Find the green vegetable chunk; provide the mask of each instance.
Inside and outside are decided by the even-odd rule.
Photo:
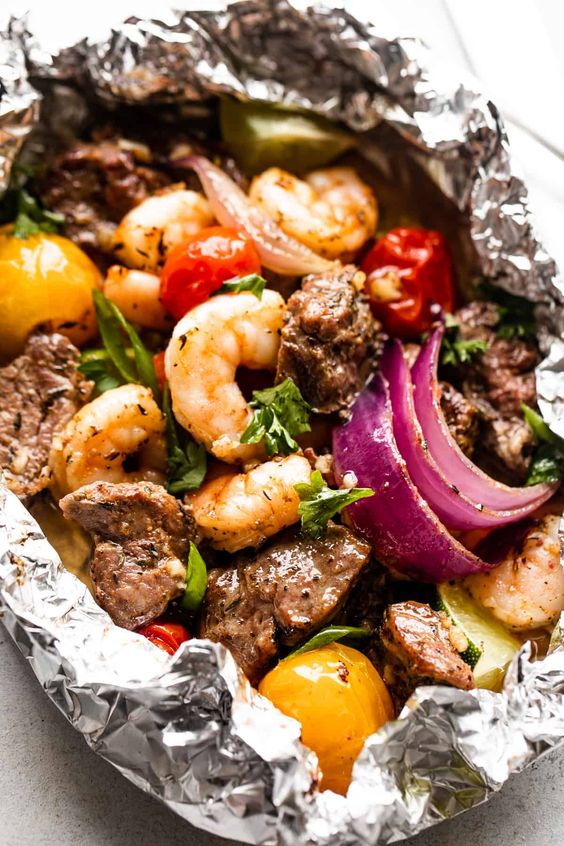
[[[13,233],[15,237],[24,239],[42,232],[47,233],[56,233],[65,220],[63,215],[43,209],[35,198],[31,196],[25,188],[21,187],[17,191],[16,202],[17,214],[14,223]]]
[[[262,299],[262,294],[266,285],[266,280],[261,276],[257,274],[252,274],[247,276],[230,280],[222,284],[217,294],[237,292],[249,292],[253,294],[260,300]]]
[[[300,449],[293,436],[310,431],[309,419],[311,407],[303,398],[299,389],[290,377],[272,388],[254,391],[250,405],[255,409],[252,420],[241,437],[241,444],[256,444],[264,441],[266,451],[269,457],[278,454],[287,455]]]
[[[371,631],[360,627],[342,626],[328,626],[317,633],[308,641],[290,653],[287,658],[294,657],[322,647],[345,638],[349,638],[358,639],[370,637],[372,633]]]
[[[332,489],[325,485],[321,472],[317,470],[312,472],[309,483],[300,483],[293,486],[301,500],[298,509],[301,519],[302,530],[314,537],[320,537],[325,533],[329,519],[345,507],[363,498],[374,496],[374,492],[371,488]]]
[[[437,587],[438,599],[436,604],[438,609],[444,611],[465,634],[469,644],[468,649],[460,655],[473,669],[474,680],[477,687],[496,691],[500,690],[508,665],[522,644],[513,635],[482,606],[474,600],[459,582],[445,582]]]
[[[207,584],[207,567],[198,549],[194,543],[190,541],[190,548],[186,574],[186,587],[183,595],[180,601],[181,607],[188,612],[193,612],[197,610],[201,604],[205,595]]]
[[[167,489],[169,493],[176,495],[198,489],[204,480],[207,470],[207,456],[205,448],[201,444],[197,444],[188,434],[184,432],[184,443],[182,447],[181,444],[171,406],[169,388],[167,383],[163,392],[163,412],[165,416],[166,426],[167,452]]]
[[[536,450],[529,468],[526,485],[532,485],[540,483],[554,483],[564,479],[564,440],[552,431],[538,413],[529,407],[523,404],[522,409],[525,420],[533,432],[536,442],[541,444]]]
[[[241,102],[232,98],[223,98],[220,103],[220,124],[222,135],[228,147],[242,168],[249,174],[257,174],[272,166],[277,166],[296,174],[325,165],[355,145],[354,137],[324,118],[267,104]]]

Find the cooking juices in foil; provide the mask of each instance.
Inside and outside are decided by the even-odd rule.
[[[50,697],[94,749],[140,787],[165,801],[171,809],[202,829],[250,843],[327,844],[389,843],[486,800],[509,776],[564,739],[564,646],[558,625],[547,658],[531,663],[528,645],[514,658],[502,694],[437,687],[418,688],[399,718],[368,739],[357,762],[347,798],[316,790],[316,758],[299,743],[300,725],[282,715],[245,683],[229,653],[220,645],[192,639],[171,659],[139,636],[114,626],[80,581],[63,568],[33,519],[11,493],[0,493],[0,594],[4,621]],[[541,345],[547,356],[536,372],[540,407],[549,425],[564,437],[564,288],[554,263],[536,237],[528,210],[526,188],[513,172],[504,127],[494,106],[467,80],[438,64],[421,43],[407,38],[390,40],[341,9],[273,0],[249,1],[207,10],[165,13],[165,21],[130,19],[99,43],[82,42],[53,53],[20,22],[12,21],[0,43],[0,174],[5,186],[13,160],[38,118],[40,94],[49,101],[49,126],[77,126],[97,99],[111,109],[126,103],[191,115],[219,93],[310,109],[340,121],[357,133],[362,154],[399,182],[418,172],[459,217],[461,236],[457,251],[474,275],[484,277],[535,302]]]

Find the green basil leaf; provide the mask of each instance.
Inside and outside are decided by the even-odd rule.
[[[245,292],[246,291],[252,293],[260,300],[266,285],[266,280],[261,276],[257,274],[252,274],[247,276],[226,281],[221,287],[217,293]]]
[[[314,537],[320,537],[325,533],[328,521],[337,513],[347,506],[361,499],[375,495],[371,488],[332,489],[325,485],[321,472],[317,470],[312,472],[309,483],[300,483],[293,486],[301,499],[298,509],[301,519],[302,530]]]
[[[267,454],[271,457],[277,454],[287,455],[298,450],[299,446],[293,436],[310,431],[309,419],[311,407],[303,398],[299,389],[292,379],[288,378],[278,385],[262,390],[254,391],[250,405],[255,409],[252,420],[241,437],[241,443],[250,444],[264,442]]]
[[[185,591],[180,601],[181,607],[188,612],[193,612],[197,610],[201,604],[205,595],[207,584],[207,567],[199,551],[194,543],[190,541],[190,548],[186,574],[186,586]]]
[[[346,626],[329,626],[316,633],[311,639],[290,653],[286,658],[294,657],[322,647],[344,638],[353,638],[357,639],[370,637],[373,633],[365,628]]]

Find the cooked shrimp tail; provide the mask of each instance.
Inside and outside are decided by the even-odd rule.
[[[165,361],[174,414],[179,423],[218,458],[229,463],[244,462],[264,457],[263,446],[241,444],[240,439],[253,415],[235,379],[238,367],[275,370],[283,317],[284,301],[278,292],[265,289],[260,300],[252,294],[245,292],[217,296],[191,310],[176,326],[167,350]]]
[[[279,168],[273,167],[254,178],[248,195],[286,234],[301,242],[320,255],[330,259],[350,260],[375,232],[378,214],[376,199],[371,188],[363,182],[351,167],[335,167],[313,171],[302,180]]]
[[[204,484],[202,488],[188,498],[196,524],[204,537],[215,548],[232,552],[251,546],[256,547],[276,533],[298,521],[299,497],[294,488],[295,484],[309,482],[311,471],[310,463],[304,456],[293,454],[288,457],[277,459],[258,465],[247,473],[222,475]]]
[[[166,462],[165,425],[164,418],[149,389],[140,385],[128,384],[105,392],[77,412],[58,436],[54,439],[49,458],[50,482],[60,496],[69,493],[84,485],[99,481],[113,482],[142,481],[164,482]]]

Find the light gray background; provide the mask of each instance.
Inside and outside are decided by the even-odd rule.
[[[31,670],[0,625],[0,846],[181,846],[220,846],[229,843],[196,830],[127,782],[116,770],[93,754],[44,695]],[[474,0],[470,4],[456,0],[346,0],[352,11],[367,12],[384,30],[423,36],[436,51],[480,77],[509,120],[510,138],[522,161],[534,206],[550,247],[562,263],[564,259],[564,167],[563,163],[564,129],[561,104],[564,100],[564,62],[560,45],[564,24],[564,6],[560,0]],[[492,801],[407,842],[411,846],[558,846],[564,842],[563,790],[564,786],[564,752],[555,752],[522,774],[514,777]],[[135,10],[157,14],[162,0],[99,0],[91,5],[70,0],[23,0],[44,27],[50,27],[57,42],[64,30],[77,34],[94,33],[106,21],[109,8],[116,19]],[[0,0],[0,10],[15,9],[20,0]],[[191,0],[178,0],[177,5],[188,5]]]

